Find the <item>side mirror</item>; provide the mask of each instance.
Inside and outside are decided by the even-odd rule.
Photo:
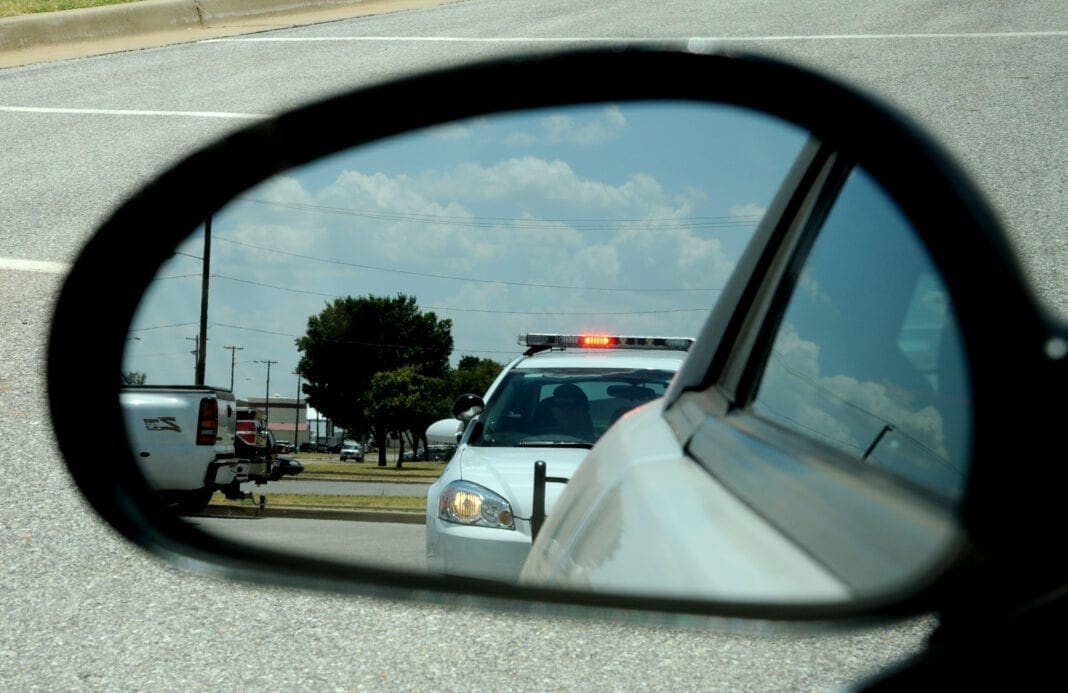
[[[500,600],[778,619],[871,618],[924,612],[944,605],[972,571],[987,570],[985,585],[1009,574],[1042,586],[1061,576],[1028,560],[1056,545],[1064,464],[1056,436],[1063,412],[1045,404],[1065,390],[1066,330],[1037,309],[997,222],[974,188],[938,147],[899,116],[852,90],[803,69],[763,58],[632,49],[563,53],[445,70],[333,98],[245,128],[175,166],[122,205],[84,248],[62,288],[49,341],[48,382],[53,425],[71,475],[97,512],[131,540],[181,564],[222,566],[231,573],[291,584],[421,598],[432,592],[489,596]],[[232,362],[220,345],[240,342],[283,373],[300,372],[308,404],[339,428],[417,443],[456,393],[452,370],[467,354],[514,355],[514,335],[545,323],[573,333],[610,323],[622,334],[700,335],[666,393],[610,426],[620,398],[593,392],[589,415],[604,438],[589,453],[571,443],[521,432],[553,385],[573,377],[565,364],[510,400],[507,415],[464,453],[463,466],[487,471],[481,482],[450,480],[440,497],[398,496],[386,508],[360,506],[369,496],[346,489],[352,506],[309,533],[256,534],[211,507],[238,504],[250,472],[235,461],[229,403],[242,408],[241,394],[210,386],[227,380]],[[868,375],[890,362],[874,351],[835,353],[863,376],[813,371],[824,344],[779,328],[796,288],[805,291],[807,321],[875,342],[882,332],[847,333],[813,277],[838,277],[838,294],[901,297],[891,346],[920,386]],[[887,207],[903,220],[906,241],[932,277],[904,286],[891,270],[879,282],[803,271],[845,184],[855,172],[866,183],[856,213],[838,224],[849,250],[871,249]],[[451,512],[462,533],[510,532],[510,551],[530,568],[519,585],[427,574],[425,524]],[[532,546],[530,495],[510,492],[531,475],[507,477],[485,452],[508,444],[529,467],[558,447],[571,454],[579,470],[546,510],[548,521]],[[650,583],[650,555],[626,543],[638,540],[681,565],[693,558],[669,541],[682,535],[732,552],[745,569],[716,574],[718,552],[702,548],[702,582]],[[959,324],[960,384],[939,380],[940,343],[928,317]],[[186,413],[134,411],[129,403],[136,388],[176,389],[192,402]],[[805,397],[757,395],[771,370],[781,382],[800,383],[830,403],[815,426]],[[951,425],[912,392],[928,388],[959,405]],[[451,406],[455,419],[470,421],[488,405],[476,394],[463,394]],[[399,460],[391,473],[426,488],[435,472]],[[190,446],[170,459],[141,443],[157,434]],[[405,541],[359,541],[392,522]],[[109,464],[86,455],[84,441],[105,438]],[[600,582],[577,556],[592,556],[615,572]],[[201,325],[195,369],[186,342],[190,325]],[[120,387],[118,373],[146,373],[148,385]],[[952,474],[931,484],[924,472],[949,460]],[[715,588],[726,579],[761,588],[738,593]],[[178,460],[184,474],[149,466],[162,459]],[[626,469],[629,493],[606,492]],[[856,435],[846,417],[867,419],[868,429]],[[457,432],[440,421],[430,428],[446,439]],[[84,316],[94,314],[94,339],[85,339]],[[1034,387],[1033,401],[1021,401],[1020,382]],[[885,255],[879,267],[899,268],[899,257]],[[638,383],[616,395],[647,396]],[[894,581],[880,581],[887,564],[896,568]],[[799,574],[820,590],[798,590]]]
[[[452,412],[455,418],[465,423],[470,421],[484,411],[485,407],[485,403],[479,395],[469,393],[462,395],[456,399],[453,405]]]

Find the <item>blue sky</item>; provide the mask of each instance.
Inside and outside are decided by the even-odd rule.
[[[206,378],[209,384],[229,386],[232,344],[238,346],[233,385],[239,397],[263,395],[267,367],[254,361],[272,360],[271,396],[294,397],[297,388],[295,338],[303,333],[308,319],[336,296],[413,294],[422,308],[453,320],[454,362],[467,353],[505,362],[520,352],[515,336],[524,331],[582,331],[669,336],[695,336],[764,211],[807,136],[789,124],[737,108],[702,104],[654,102],[592,105],[497,115],[433,128],[347,151],[276,177],[243,194],[214,216]],[[194,338],[198,330],[203,240],[202,228],[160,269],[132,326],[125,368],[146,372],[150,384],[192,383]]]

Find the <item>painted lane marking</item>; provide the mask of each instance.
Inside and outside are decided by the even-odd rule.
[[[415,42],[438,43],[593,43],[632,44],[668,43],[681,44],[735,42],[809,41],[889,40],[896,39],[952,39],[995,38],[1035,38],[1068,37],[1068,31],[1037,31],[1031,32],[946,33],[856,34],[802,35],[678,37],[653,37],[638,39],[614,37],[462,37],[440,36],[352,36],[330,37],[280,37],[266,36],[244,37],[227,37],[201,40],[197,43],[272,43],[289,42],[293,43],[338,42]]]
[[[257,120],[271,117],[264,114],[256,114],[225,112],[191,111],[124,110],[118,109],[51,108],[41,107],[0,106],[0,112],[30,113],[41,114],[108,115],[129,116],[152,116],[175,117],[212,118],[228,119]]]
[[[62,275],[68,273],[71,264],[59,262],[31,260],[18,258],[10,258],[0,257],[0,270],[8,270]]]

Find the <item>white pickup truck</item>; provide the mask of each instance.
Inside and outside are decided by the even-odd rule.
[[[237,408],[234,396],[229,390],[200,386],[127,385],[120,390],[120,401],[131,446],[146,478],[181,514],[197,513],[207,506],[216,491],[221,491],[229,498],[244,498],[239,485],[248,481],[263,482],[270,478],[272,460],[238,457],[235,447]]]

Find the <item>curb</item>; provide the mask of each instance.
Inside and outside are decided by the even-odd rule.
[[[333,520],[367,522],[378,522],[425,525],[425,514],[382,511],[359,511],[335,510],[301,507],[277,508],[260,508],[256,506],[242,506],[210,505],[194,517],[233,518],[277,518]]]
[[[76,44],[88,44],[129,39],[139,48],[304,25],[350,17],[416,9],[451,3],[459,0],[135,0],[123,4],[22,15],[0,19],[0,55],[37,50],[67,48]],[[256,23],[256,19],[291,16],[293,21],[270,23]],[[169,36],[159,43],[137,43],[151,37]],[[112,52],[123,48],[112,48],[87,53]]]
[[[123,4],[32,14],[0,19],[0,51],[18,50],[55,44],[196,28],[207,28],[227,21],[362,4],[365,0],[296,0],[265,3],[257,0],[139,0]]]

